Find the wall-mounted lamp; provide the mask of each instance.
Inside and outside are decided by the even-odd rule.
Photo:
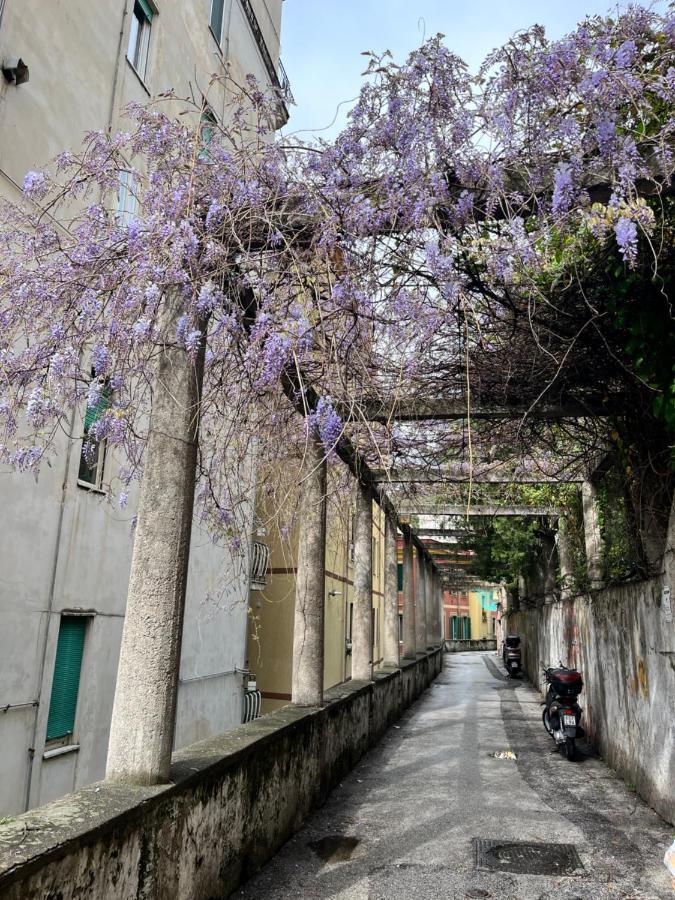
[[[21,58],[9,58],[2,61],[2,74],[7,82],[12,83],[18,86],[29,81],[29,71],[28,67]]]
[[[327,595],[330,597],[342,596],[342,592],[334,590],[330,590]]]

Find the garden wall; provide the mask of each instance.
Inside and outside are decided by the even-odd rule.
[[[348,682],[329,691],[322,708],[303,708],[288,706],[218,737],[189,746],[174,755],[171,784],[148,788],[99,782],[0,825],[0,897],[4,900],[165,900],[214,900],[227,897],[240,883],[260,868],[287,840],[386,729],[442,670],[442,653],[440,648],[377,674],[374,682]]]
[[[663,596],[663,588],[672,585],[672,567],[669,560],[664,576],[643,582],[613,587],[569,600],[508,614],[508,631],[522,636],[524,666],[533,684],[543,690],[542,666],[563,664],[578,668],[582,673],[585,684],[579,702],[584,710],[582,723],[586,728],[589,740],[607,762],[658,812],[670,822],[675,822],[675,626]]]

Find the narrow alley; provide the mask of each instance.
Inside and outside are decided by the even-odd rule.
[[[397,898],[568,898],[602,900],[606,898],[672,898],[670,878],[661,861],[673,830],[641,801],[582,741],[576,762],[566,762],[542,727],[540,697],[525,679],[508,679],[493,652],[446,654],[444,672],[394,726],[262,872],[235,894],[247,900],[299,897],[374,900]],[[492,871],[475,863],[475,839],[572,845],[579,857],[560,861],[557,873],[546,863],[546,874],[517,874],[512,871]],[[496,758],[491,754],[509,749],[518,759]],[[541,858],[529,857],[534,872]]]

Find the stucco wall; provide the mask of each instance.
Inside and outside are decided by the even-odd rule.
[[[592,743],[608,763],[655,809],[669,821],[675,822],[675,624],[668,622],[661,602],[663,584],[672,584],[672,578],[667,576],[645,582],[613,587],[594,594],[508,614],[508,630],[521,634],[525,669],[534,685],[542,688],[542,666],[561,663],[580,669],[585,686],[579,700],[584,712],[582,722]]]
[[[385,729],[438,674],[443,662],[439,649],[399,668],[379,673],[374,683],[353,682],[332,689],[323,708],[287,707],[221,736],[191,746],[175,754],[171,785],[145,788],[99,783],[28,813],[0,828],[0,895],[6,900],[36,900],[55,895],[61,900],[112,900],[225,897],[269,859]]]
[[[42,468],[39,480],[0,469],[0,505],[4,529],[0,553],[0,692],[0,791],[0,816],[48,801],[103,776],[133,541],[132,521],[138,495],[132,487],[126,511],[77,483],[83,409],[72,422],[73,442],[57,437],[54,459]],[[266,86],[270,79],[240,0],[227,0],[220,46],[209,29],[210,0],[155,0],[147,67],[142,81],[127,58],[133,0],[22,0],[5,4],[0,33],[0,57],[21,56],[30,68],[30,81],[18,87],[0,78],[0,195],[16,199],[26,171],[43,167],[64,148],[78,148],[87,130],[130,128],[122,108],[172,88],[183,96],[204,90],[216,115],[225,115],[226,95],[220,84],[209,85],[211,73],[222,73],[226,60],[239,82],[250,71]],[[192,540],[178,698],[176,747],[219,733],[242,719],[242,669],[245,663],[249,557],[234,558],[194,524]],[[45,736],[60,617],[62,611],[89,611],[72,752],[44,759]],[[273,62],[278,61],[282,0],[251,0]],[[121,461],[110,451],[106,457],[105,482],[112,480]],[[248,507],[241,516],[249,522],[253,513]],[[250,471],[241,475],[252,483]]]

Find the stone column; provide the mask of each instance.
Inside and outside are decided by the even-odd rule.
[[[324,658],[325,563],[326,531],[326,498],[327,468],[325,450],[318,434],[312,432],[306,453],[304,478],[301,483],[300,514],[295,602],[292,681],[291,695],[293,703],[302,706],[319,706],[323,699]]]
[[[358,483],[357,490],[354,540],[354,602],[352,644],[352,678],[356,680],[372,680],[372,646],[373,642],[372,627],[372,542],[373,538],[372,497],[370,490]]]
[[[435,630],[437,614],[436,571],[431,561],[427,567],[427,586],[426,595],[427,599],[426,608],[426,647],[433,647],[435,643]]]
[[[203,378],[204,346],[193,357],[175,342],[176,327],[183,310],[178,293],[166,296],[160,316],[160,328],[165,340],[158,353],[154,376],[152,409],[146,447],[123,631],[111,723],[106,772],[106,779],[147,785],[168,782],[175,725],[176,702],[195,487],[201,387]]]
[[[602,540],[599,523],[597,493],[594,483],[585,480],[582,484],[582,500],[587,568],[591,589],[601,588],[603,584],[602,575],[602,561],[603,555]]]
[[[404,531],[403,558],[403,655],[405,659],[416,659],[415,600],[413,581],[413,548],[410,531],[407,527]]]
[[[426,649],[427,645],[426,623],[427,619],[427,561],[424,554],[418,548],[417,557],[417,589],[416,622],[416,648],[417,652],[422,652]]]
[[[571,550],[569,540],[568,523],[565,517],[560,517],[558,521],[557,544],[560,573],[560,585],[561,583],[560,595],[562,600],[566,600],[570,598],[572,594],[573,582],[573,571]]]
[[[397,523],[388,513],[385,517],[384,555],[385,562],[384,585],[384,666],[399,666],[398,588],[397,551]]]

